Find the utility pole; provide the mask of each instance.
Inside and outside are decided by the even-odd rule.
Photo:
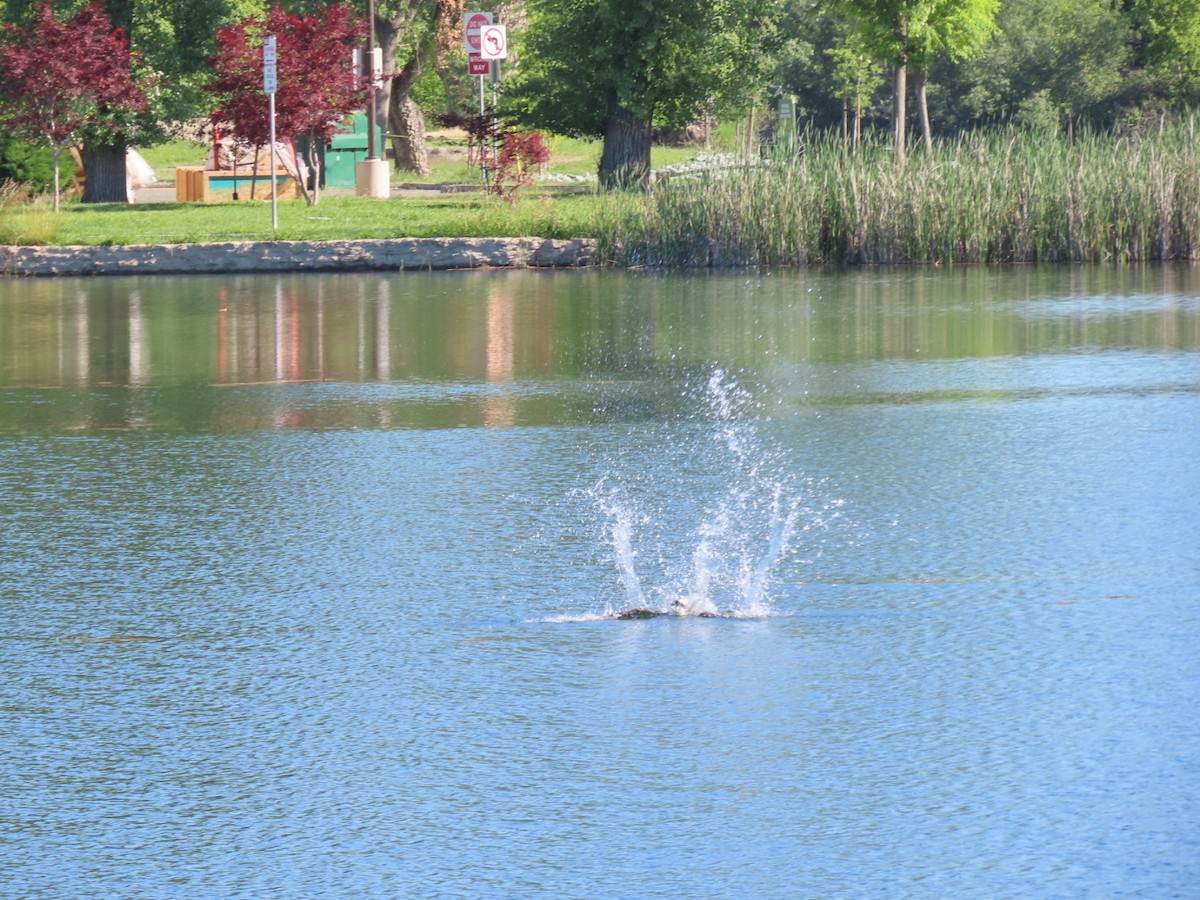
[[[368,133],[366,158],[356,164],[355,178],[357,195],[385,200],[389,195],[387,161],[379,158],[377,116],[378,87],[381,65],[376,66],[375,27],[375,0],[368,0],[367,7],[368,28],[367,47],[362,69],[370,78],[366,116]]]

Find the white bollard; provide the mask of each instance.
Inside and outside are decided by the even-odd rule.
[[[378,159],[366,159],[355,162],[355,175],[356,195],[368,197],[375,199],[385,199],[389,197],[390,188],[388,164],[386,160]]]

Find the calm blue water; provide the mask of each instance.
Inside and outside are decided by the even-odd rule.
[[[25,898],[284,897],[479,898],[1200,897],[1200,271],[1156,268],[678,276],[597,273],[0,282],[0,895]],[[604,614],[636,605],[668,610],[727,614],[615,622]]]

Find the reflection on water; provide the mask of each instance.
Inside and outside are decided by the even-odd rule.
[[[657,275],[603,272],[0,281],[0,782],[0,895],[45,900],[123,897],[802,898],[1191,897],[1200,881],[1200,555],[1200,274],[1188,267]],[[608,621],[603,612],[641,604],[675,612],[674,602],[735,616]]]
[[[844,277],[818,273],[677,278],[620,276],[614,273],[409,274],[394,276],[147,278],[0,282],[0,388],[31,390],[74,388],[73,403],[57,404],[59,418],[39,421],[38,408],[9,406],[0,411],[0,428],[289,427],[430,427],[480,423],[497,428],[545,420],[562,412],[529,385],[545,377],[619,381],[638,371],[695,369],[721,357],[742,373],[789,366],[809,377],[809,399],[846,392],[838,382],[838,366],[850,363],[1015,358],[1115,349],[1155,353],[1195,348],[1200,340],[1200,305],[1196,298],[1197,273],[1185,266],[1145,269],[1063,269],[973,270],[918,277],[904,270]],[[245,389],[309,384],[311,388],[279,394],[242,393],[245,403],[204,401],[193,390],[217,385]],[[404,386],[393,393],[348,390],[353,385]],[[431,385],[442,386],[423,404],[413,402]]]

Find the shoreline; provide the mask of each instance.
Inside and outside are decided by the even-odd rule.
[[[196,274],[393,271],[439,271],[488,268],[584,268],[596,265],[594,239],[557,240],[526,236],[522,238],[412,238],[321,241],[257,241],[192,244],[73,246],[0,246],[0,277],[68,277],[149,274],[189,275]]]

